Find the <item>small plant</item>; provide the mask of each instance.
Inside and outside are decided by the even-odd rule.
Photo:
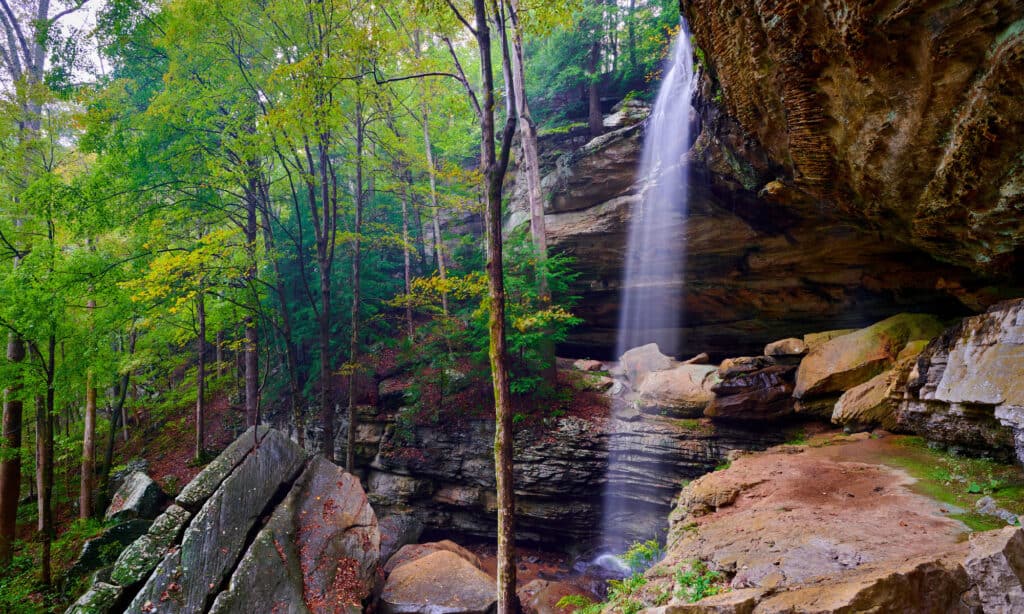
[[[716,466],[714,470],[715,471],[723,471],[729,469],[731,466],[731,460],[727,460],[722,463]]]
[[[623,554],[622,559],[631,570],[635,573],[641,573],[649,568],[664,556],[664,549],[657,540],[652,539],[642,542],[636,542]]]
[[[786,443],[790,445],[805,445],[808,441],[808,437],[807,433],[804,429],[800,429],[791,433]]]
[[[676,589],[675,596],[688,603],[696,602],[707,597],[721,593],[726,589],[723,585],[725,578],[721,572],[710,570],[704,562],[697,560],[687,562],[687,567],[681,567],[675,574]]]
[[[585,596],[576,594],[577,595],[568,595],[561,598],[556,604],[556,608],[566,610],[572,607],[574,614],[599,614],[606,604],[599,602],[595,602]]]

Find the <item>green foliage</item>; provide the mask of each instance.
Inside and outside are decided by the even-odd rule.
[[[676,586],[675,597],[688,603],[693,603],[710,596],[718,594],[727,589],[724,585],[725,577],[721,572],[710,570],[704,562],[697,560],[690,560],[676,571],[674,578]]]
[[[556,609],[565,610],[572,607],[575,614],[598,614],[604,609],[604,604],[599,602],[595,602],[585,596],[576,594],[578,595],[568,595],[561,598],[556,604]]]
[[[646,570],[663,557],[665,552],[663,546],[656,540],[652,539],[642,542],[636,542],[622,555],[622,559],[633,572],[642,572]]]

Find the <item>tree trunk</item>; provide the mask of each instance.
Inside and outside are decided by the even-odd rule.
[[[109,504],[112,494],[109,487],[109,477],[113,462],[114,449],[119,422],[124,420],[124,407],[130,380],[130,373],[122,373],[115,388],[116,402],[110,413],[110,431],[104,456],[103,469],[99,477],[98,490],[101,503],[99,509],[105,509]]]
[[[245,317],[244,321],[245,331],[245,397],[246,423],[249,427],[257,425],[260,419],[259,412],[258,335],[254,313]],[[249,262],[246,274],[246,281],[250,288],[256,283],[256,251],[257,231],[256,216],[257,200],[259,192],[255,186],[255,178],[250,183],[246,199],[247,216],[245,232]]]
[[[284,338],[287,365],[290,389],[290,403],[294,425],[296,429],[299,447],[305,447],[305,423],[302,410],[302,395],[299,380],[299,372],[297,350],[294,340],[292,322],[292,315],[288,305],[286,290],[278,258],[270,257],[273,264],[275,279],[275,285],[281,316],[281,331]],[[264,192],[261,207],[266,247],[266,251],[271,254],[275,254],[276,246],[271,217],[269,195]],[[301,218],[296,222],[301,225]]]
[[[81,478],[79,504],[79,519],[90,519],[93,515],[94,490],[95,478],[95,432],[96,410],[96,389],[93,385],[93,376],[91,369],[87,374],[86,395],[81,473]]]
[[[631,72],[635,79],[637,66],[636,53],[635,20],[636,0],[630,0],[628,8],[627,19],[628,56]]]
[[[358,373],[358,366],[361,289],[361,234],[364,203],[363,174],[364,129],[361,106],[357,104],[356,132],[355,187],[355,216],[353,230],[352,280],[353,296],[351,308],[351,321],[349,353],[349,374],[346,451],[345,467],[347,471],[352,472],[355,466],[356,422],[356,380]]]
[[[12,555],[12,544],[16,536],[17,511],[21,484],[21,455],[23,408],[22,400],[18,397],[21,393],[20,374],[13,374],[11,385],[4,392],[2,427],[3,440],[0,444],[0,568],[4,568],[10,564]],[[13,333],[8,337],[7,352],[7,360],[15,366],[25,359],[25,343]]]
[[[411,178],[405,177],[402,189],[401,197],[402,211],[402,228],[404,271],[404,286],[406,297],[405,314],[407,338],[411,344],[414,338],[414,334],[413,315],[411,301],[409,300],[411,292],[411,263],[408,206],[409,189],[411,182]]]
[[[196,379],[197,391],[195,411],[196,428],[194,458],[196,462],[201,462],[205,448],[206,373],[206,321],[204,292],[202,283],[196,297],[196,316],[198,329],[197,342],[197,370]]]
[[[51,333],[48,342],[48,365],[46,369],[46,397],[37,396],[36,403],[37,453],[37,473],[38,534],[41,545],[40,583],[48,586],[52,580],[51,567],[51,544],[53,537],[52,498],[53,474],[53,430],[52,419],[55,397],[54,379],[56,350],[56,337]]]
[[[602,46],[603,28],[601,23],[593,24],[593,41],[588,55],[586,71],[588,76],[588,123],[590,134],[592,138],[604,133],[603,118],[600,100],[600,63]],[[598,5],[603,5],[606,0],[598,0]]]
[[[516,122],[515,116],[508,116],[502,137],[501,152],[497,154],[495,144],[494,85],[490,35],[484,0],[474,0],[476,39],[481,61],[481,68],[483,104],[481,108],[481,166],[486,182],[485,228],[486,232],[489,322],[489,351],[495,406],[496,428],[494,446],[498,514],[497,591],[498,595],[497,610],[499,614],[511,614],[519,610],[516,587],[514,528],[515,509],[513,481],[512,413],[505,328],[505,294],[503,278],[501,216],[502,188]],[[502,51],[504,59],[508,57],[507,36],[502,28]]]
[[[224,354],[223,350],[224,342],[224,334],[222,330],[218,330],[216,333],[215,342],[215,362],[217,363],[216,370],[218,378],[224,376]]]

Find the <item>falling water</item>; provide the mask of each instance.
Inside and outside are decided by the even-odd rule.
[[[688,191],[686,169],[682,159],[690,145],[690,105],[696,83],[689,29],[684,19],[664,69],[664,78],[647,125],[638,177],[643,190],[631,216],[622,293],[617,345],[617,356],[632,348],[652,342],[657,343],[663,353],[671,355],[678,353],[686,243],[682,230],[687,212]],[[606,547],[620,549],[631,534],[642,533],[644,528],[630,526],[634,523],[628,501],[621,496],[623,489],[643,489],[642,476],[630,475],[623,462],[628,454],[628,437],[616,438],[620,440],[618,445],[610,444],[608,480],[605,490],[603,529]]]

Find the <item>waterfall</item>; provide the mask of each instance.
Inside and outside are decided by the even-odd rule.
[[[688,202],[687,170],[682,160],[690,146],[690,105],[696,85],[690,32],[684,18],[664,69],[664,77],[647,124],[638,176],[642,194],[631,215],[621,297],[621,307],[617,343],[617,356],[634,347],[655,342],[664,354],[673,355],[679,352],[679,331],[682,321],[683,278],[686,250],[684,227]],[[605,546],[619,552],[628,539],[626,528],[631,525],[629,503],[622,495],[624,490],[642,488],[641,481],[624,470],[629,453],[628,436],[613,431],[610,435],[608,473],[604,496],[603,531]]]

